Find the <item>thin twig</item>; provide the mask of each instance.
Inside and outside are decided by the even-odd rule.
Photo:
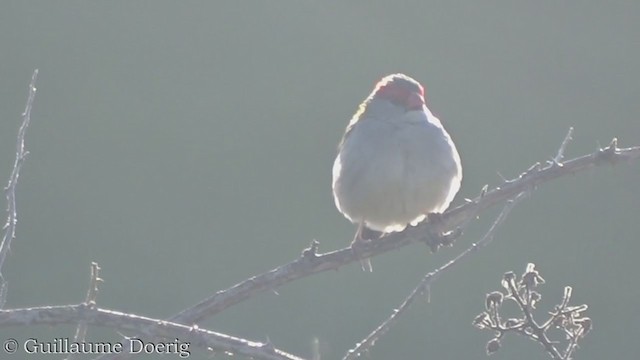
[[[98,287],[102,280],[99,276],[100,268],[96,262],[92,262],[91,265],[90,278],[90,282],[85,301],[85,305],[89,307],[95,307],[96,305],[98,291]],[[77,326],[73,341],[76,343],[84,343],[85,341],[88,328],[86,321],[80,321]],[[67,360],[72,360],[77,358],[79,354],[70,354],[67,358]]]
[[[525,316],[528,324],[530,324],[530,328],[533,333],[538,341],[544,346],[546,351],[549,352],[552,357],[559,360],[562,358],[556,348],[548,338],[543,328],[539,326],[533,317],[533,314],[531,313],[530,304],[525,304],[522,300],[518,295],[518,291],[515,287],[512,281],[507,283],[510,289],[514,295],[513,298],[518,305],[521,311]]]
[[[570,127],[564,139],[561,144],[555,157],[554,156],[554,160],[556,163],[560,163],[564,158],[564,154],[567,146],[569,142],[573,139],[572,137],[574,129],[573,127]]]
[[[400,306],[393,311],[391,315],[363,340],[359,342],[356,346],[348,351],[342,360],[352,360],[369,351],[374,346],[376,341],[387,332],[404,311],[413,303],[417,296],[422,294],[429,289],[433,282],[445,271],[460,263],[465,258],[491,242],[497,229],[504,221],[512,209],[526,196],[526,192],[522,192],[516,196],[513,200],[509,200],[488,231],[478,242],[473,244],[464,251],[442,266],[426,275],[403,302]]]
[[[26,131],[30,123],[32,109],[36,91],[35,85],[39,69],[35,69],[32,75],[31,81],[29,85],[29,93],[25,108],[25,110],[22,115],[22,123],[18,132],[16,147],[16,156],[11,174],[7,185],[5,189],[5,194],[7,201],[7,221],[3,229],[4,233],[0,245],[0,308],[2,308],[6,299],[7,283],[2,275],[2,268],[10,247],[12,241],[15,237],[17,220],[16,195],[16,188],[21,168],[28,153],[25,149],[25,139]]]

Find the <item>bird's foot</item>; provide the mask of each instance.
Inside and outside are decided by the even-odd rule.
[[[444,236],[442,229],[445,225],[444,220],[442,213],[429,213],[427,216],[427,222],[429,225],[427,228],[428,233],[425,242],[430,249],[433,254],[442,246],[450,245],[449,241],[446,240],[446,236]]]
[[[357,257],[361,257],[364,249],[370,245],[373,240],[381,237],[381,233],[367,228],[362,224],[360,224],[352,242],[351,243],[351,250]],[[361,266],[363,271],[367,272],[371,272],[373,271],[371,262],[369,258],[361,258],[360,260]]]

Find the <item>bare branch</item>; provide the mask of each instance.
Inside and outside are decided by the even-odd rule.
[[[517,178],[506,181],[469,202],[449,210],[442,214],[441,221],[432,223],[424,222],[399,233],[392,233],[377,241],[361,244],[356,254],[350,247],[322,254],[317,253],[318,243],[314,241],[298,259],[261,274],[245,280],[227,289],[216,292],[210,297],[170,318],[170,321],[188,324],[196,323],[216,314],[261,292],[274,289],[291,281],[324,271],[336,269],[364,258],[372,257],[417,242],[429,242],[432,234],[455,232],[466,222],[475,217],[478,212],[514,197],[520,193],[548,181],[604,164],[613,164],[626,160],[632,160],[640,157],[640,146],[618,149],[614,140],[609,146],[594,153],[566,161],[560,166],[551,163],[541,169],[540,164],[535,164]]]
[[[16,193],[16,188],[21,168],[28,153],[25,149],[25,134],[30,122],[32,108],[35,97],[36,90],[35,86],[38,73],[38,69],[35,69],[32,75],[31,81],[29,85],[29,93],[25,109],[22,115],[22,123],[18,132],[16,147],[16,156],[11,174],[7,185],[5,189],[5,194],[7,201],[7,221],[3,229],[4,233],[0,245],[0,308],[2,308],[6,299],[7,283],[2,275],[2,268],[12,241],[15,237],[16,226],[17,222]]]
[[[5,326],[48,325],[71,324],[82,322],[92,325],[118,329],[122,331],[130,331],[141,332],[146,328],[153,327],[156,335],[165,339],[180,339],[180,344],[188,343],[186,351],[190,351],[190,345],[209,350],[237,354],[256,359],[273,360],[303,360],[298,357],[275,348],[270,344],[250,341],[211,331],[194,326],[192,327],[152,318],[144,317],[80,304],[65,306],[54,306],[5,310],[0,310],[0,325]],[[123,352],[126,347],[122,346]]]
[[[617,140],[613,139],[609,146],[593,153],[569,160],[563,163],[551,162],[543,167],[538,163],[533,165],[517,178],[505,181],[500,185],[490,190],[484,189],[478,197],[445,212],[437,222],[424,222],[414,227],[407,228],[404,232],[390,234],[377,241],[361,244],[357,252],[349,247],[322,254],[318,253],[319,242],[313,241],[299,258],[265,273],[247,279],[225,290],[218,291],[213,295],[197,304],[180,312],[167,320],[174,323],[187,324],[195,324],[228,308],[267,290],[272,291],[284,284],[317,273],[338,268],[342,266],[417,242],[424,242],[435,250],[440,246],[450,244],[461,233],[461,229],[482,210],[513,198],[519,199],[528,191],[545,182],[603,164],[613,164],[625,160],[629,161],[640,157],[640,146],[621,149],[617,147]],[[152,338],[158,335],[153,326],[144,329],[139,333],[141,337]],[[496,227],[503,221],[504,217],[499,217],[494,224]],[[435,243],[433,234],[443,234]],[[491,240],[492,230],[487,233],[487,241]],[[431,280],[425,280],[426,285],[421,287],[427,289]],[[565,146],[571,136],[566,136],[563,146]],[[505,208],[509,209],[515,202],[509,202]],[[485,243],[480,241],[471,250]],[[432,278],[440,273],[437,272],[428,276]],[[443,270],[452,265],[446,264]],[[114,356],[106,356],[108,360]],[[565,150],[561,148],[560,155]],[[127,357],[120,355],[120,359]]]
[[[84,305],[95,307],[97,298],[98,288],[99,284],[103,281],[99,276],[100,268],[96,262],[92,262],[91,265],[90,279],[90,283],[89,287],[85,301]],[[77,343],[81,343],[85,341],[86,335],[88,328],[86,321],[79,321],[73,341]],[[77,358],[77,354],[72,354],[67,357],[67,360],[72,360]]]
[[[413,290],[398,308],[394,310],[392,314],[364,339],[356,344],[354,348],[349,350],[342,360],[353,360],[367,352],[374,346],[376,341],[382,337],[391,327],[395,322],[414,301],[418,296],[429,290],[432,283],[444,272],[460,262],[465,258],[491,242],[497,229],[504,221],[512,209],[526,196],[526,192],[520,192],[513,200],[509,200],[490,228],[481,239],[451,260],[439,268],[427,274]]]

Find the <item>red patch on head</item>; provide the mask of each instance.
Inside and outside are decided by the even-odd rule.
[[[408,109],[411,110],[421,109],[425,103],[424,98],[424,88],[418,84],[408,83],[398,83],[399,79],[397,79],[381,86],[377,92],[377,96],[387,99],[396,104],[403,106]]]

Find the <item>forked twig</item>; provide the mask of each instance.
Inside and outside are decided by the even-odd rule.
[[[509,200],[488,231],[478,242],[473,244],[461,253],[439,268],[426,274],[420,282],[405,299],[399,307],[393,310],[392,314],[364,339],[356,344],[356,346],[348,351],[342,360],[352,360],[367,352],[374,346],[376,341],[382,337],[391,327],[400,316],[414,301],[417,297],[426,291],[430,291],[431,284],[445,271],[460,263],[465,258],[491,242],[497,229],[504,221],[512,209],[527,195],[524,192],[517,195],[514,200]]]
[[[91,262],[90,282],[85,301],[85,305],[89,307],[95,307],[96,305],[98,289],[99,284],[103,281],[99,276],[100,268],[96,262]],[[77,326],[73,341],[76,343],[81,343],[85,342],[87,332],[88,328],[86,321],[80,321]],[[72,360],[77,358],[79,354],[70,354],[67,358],[67,360]]]
[[[592,320],[583,314],[588,308],[587,304],[577,305],[569,305],[571,299],[572,289],[569,285],[565,287],[564,295],[560,303],[554,306],[548,319],[541,325],[535,320],[533,312],[543,296],[536,290],[538,286],[545,283],[533,263],[528,263],[525,272],[518,280],[514,272],[510,271],[504,274],[502,281],[503,291],[494,291],[486,295],[485,310],[474,319],[473,324],[478,329],[491,331],[494,335],[487,343],[486,349],[488,356],[500,350],[502,340],[507,333],[514,333],[526,337],[540,344],[553,360],[570,360],[578,347],[578,343],[592,329]],[[508,301],[515,302],[520,313],[517,317],[506,313],[502,303]],[[557,340],[553,340],[548,332],[552,328],[562,329],[562,333]],[[565,350],[561,351],[559,347],[564,340],[566,344]]]
[[[25,108],[25,110],[22,115],[22,122],[18,132],[16,147],[16,156],[11,174],[7,185],[4,190],[7,201],[7,221],[3,228],[4,232],[0,246],[0,309],[4,306],[8,284],[2,275],[2,268],[10,247],[12,241],[15,237],[17,218],[16,195],[16,190],[21,168],[29,152],[25,150],[25,135],[31,119],[31,112],[35,98],[36,88],[35,86],[39,69],[35,69],[32,75],[31,81],[29,85],[29,93]]]
[[[348,351],[342,360],[352,360],[369,351],[375,344],[391,327],[400,316],[414,301],[418,296],[426,291],[429,292],[432,283],[444,272],[460,262],[465,258],[479,249],[489,244],[494,238],[495,233],[498,228],[504,221],[513,208],[525,197],[529,195],[531,189],[527,189],[519,193],[511,199],[507,200],[507,203],[489,229],[481,239],[441,267],[427,274],[405,299],[400,306],[393,311],[392,314],[364,339],[356,344],[356,346]],[[573,128],[570,128],[561,145],[554,160],[558,163],[563,158],[566,147],[571,138]]]

